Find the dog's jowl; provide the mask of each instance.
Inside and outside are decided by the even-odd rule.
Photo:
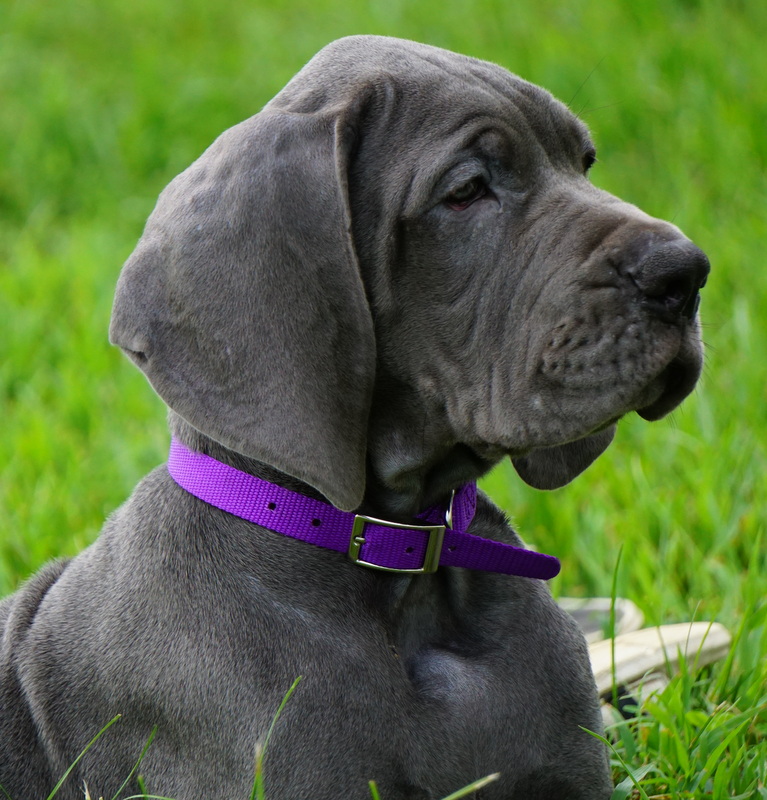
[[[591,185],[587,175],[596,153],[585,125],[545,91],[491,64],[407,41],[354,36],[326,46],[261,112],[226,132],[165,189],[118,281],[110,333],[170,408],[171,459],[145,478],[85,553],[47,567],[0,605],[0,784],[14,800],[42,799],[109,719],[122,715],[76,765],[57,798],[112,797],[126,779],[154,728],[157,732],[140,768],[148,792],[178,800],[249,797],[255,758],[285,691],[303,676],[275,726],[263,769],[271,800],[366,798],[373,779],[386,800],[439,798],[491,772],[501,775],[481,796],[500,800],[605,799],[611,791],[606,752],[591,732],[601,727],[585,640],[552,599],[545,580],[560,568],[555,558],[529,552],[474,481],[507,455],[525,482],[552,489],[577,476],[609,445],[619,418],[633,411],[652,421],[672,410],[692,389],[702,368],[697,303],[708,272],[707,257],[676,228]]]

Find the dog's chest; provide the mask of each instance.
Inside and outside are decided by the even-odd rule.
[[[496,597],[492,587],[470,585],[460,579],[437,587],[420,586],[406,598],[399,623],[392,633],[391,657],[397,662],[404,693],[410,697],[409,709],[391,708],[392,712],[409,731],[406,754],[402,754],[403,769],[415,785],[433,785],[436,776],[443,777],[445,795],[466,783],[525,759],[515,744],[519,737],[511,732],[525,727],[536,717],[535,692],[530,685],[530,651],[534,646],[520,626],[514,624],[511,611],[515,604],[507,597]],[[502,599],[505,613],[498,613],[497,602]]]
[[[438,647],[426,647],[407,665],[407,675],[415,694],[413,722],[415,730],[409,755],[411,766],[419,765],[413,776],[417,783],[433,774],[454,775],[452,789],[457,788],[470,777],[483,777],[477,771],[495,771],[505,748],[501,733],[514,712],[504,687],[503,675],[482,659],[457,653]]]

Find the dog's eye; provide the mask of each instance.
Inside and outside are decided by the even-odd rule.
[[[584,174],[587,173],[596,162],[597,161],[596,152],[594,149],[588,149],[583,155],[583,168]]]
[[[460,211],[465,209],[487,194],[487,187],[482,178],[477,177],[465,183],[453,191],[447,196],[445,201],[449,208]]]

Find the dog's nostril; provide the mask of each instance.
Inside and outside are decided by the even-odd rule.
[[[672,279],[662,291],[656,294],[645,292],[647,299],[655,302],[661,305],[668,311],[672,313],[677,313],[682,312],[689,301],[691,297],[697,296],[697,292],[693,292],[693,288],[690,281],[679,279]]]
[[[672,322],[681,316],[691,320],[695,315],[699,304],[699,291],[705,283],[709,270],[709,262],[704,253],[689,241],[680,242],[666,242],[652,248],[630,273],[632,280],[642,294],[646,307],[654,314]]]

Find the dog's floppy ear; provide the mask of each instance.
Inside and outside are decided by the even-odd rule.
[[[347,511],[358,507],[364,491],[367,421],[374,377],[375,350],[373,326],[352,242],[346,180],[349,145],[343,140],[350,128],[338,113],[296,114],[267,110],[225,132],[202,156],[165,189],[118,281],[109,339],[123,349],[143,371],[162,399],[192,426],[231,449],[268,464],[315,487],[335,505]]]
[[[568,483],[587,468],[609,445],[614,437],[615,424],[606,429],[580,440],[563,445],[536,450],[524,457],[512,459],[514,467],[525,482],[537,489],[556,489]]]

